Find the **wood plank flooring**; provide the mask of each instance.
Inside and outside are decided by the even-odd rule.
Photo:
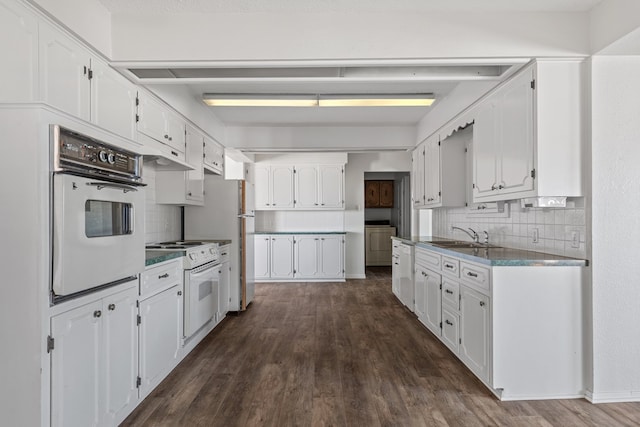
[[[367,280],[349,280],[345,283],[294,283],[258,284],[254,301],[246,313],[228,316],[124,422],[124,426],[458,426],[640,426],[640,403],[593,405],[582,399],[544,401],[500,402],[427,330],[396,299],[391,292],[390,268],[367,269]]]

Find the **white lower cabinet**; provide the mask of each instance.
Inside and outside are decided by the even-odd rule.
[[[414,276],[414,246],[401,243],[392,238],[392,291],[400,301],[404,305],[411,311],[414,312],[416,303]]]
[[[459,355],[461,360],[481,379],[485,382],[489,382],[489,377],[490,315],[490,302],[488,296],[465,286],[460,286],[460,350]]]
[[[582,397],[584,387],[582,373],[584,366],[582,347],[583,290],[582,285],[583,268],[576,266],[488,266],[418,246],[415,255],[415,312],[419,320],[441,340],[470,370],[502,400],[543,399]],[[555,313],[549,317],[543,313]]]
[[[118,425],[137,404],[138,394],[136,381],[138,369],[137,306],[137,288],[131,287],[126,290],[74,308],[51,317],[51,335],[54,340],[54,347],[51,352],[51,425],[56,426],[75,426]]]
[[[400,251],[401,243],[393,239],[392,244],[392,292],[400,301],[400,264],[399,260],[400,256]]]
[[[344,280],[345,273],[344,268],[344,234],[276,234],[272,235],[256,235],[254,239],[255,247],[254,265],[256,281],[283,280],[314,280],[318,281],[337,280]]]
[[[179,361],[183,328],[183,295],[181,283],[169,288],[140,302],[140,328],[139,332],[140,352],[140,397],[143,398],[147,395],[160,383]]]
[[[230,302],[230,263],[231,262],[227,261],[220,264],[218,272],[219,274],[219,297],[217,317],[218,322],[222,320],[226,315],[229,310]]]

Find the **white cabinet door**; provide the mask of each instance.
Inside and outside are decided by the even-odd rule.
[[[137,126],[138,131],[156,140],[164,143],[168,143],[168,135],[166,131],[165,114],[165,107],[157,100],[144,92],[139,92],[139,101],[138,112],[139,120]]]
[[[324,278],[343,278],[345,273],[344,270],[344,236],[340,235],[325,235],[320,237],[321,246],[320,263],[320,276]]]
[[[256,279],[269,279],[271,276],[271,237],[267,235],[254,235],[254,275]]]
[[[90,56],[88,51],[69,37],[46,23],[40,22],[40,90],[43,101],[55,107],[72,115],[88,121],[90,120],[90,84],[89,80],[90,68]]]
[[[140,353],[140,374],[141,380],[140,393],[142,398],[148,394],[170,371],[174,367],[179,355],[182,333],[182,286],[177,285],[140,302],[140,312],[141,320],[139,333]]]
[[[137,87],[102,61],[96,58],[92,58],[91,65],[93,76],[91,82],[91,121],[97,125],[112,132],[129,139],[136,139],[136,108]]]
[[[494,98],[488,99],[478,108],[473,128],[473,195],[474,199],[485,197],[494,194],[496,188],[497,162],[498,151],[497,142],[497,137],[498,133],[497,124],[498,107]]]
[[[469,288],[465,286],[460,286],[461,303],[460,310],[461,314],[460,333],[460,358],[477,376],[486,381],[489,379],[489,344],[490,322],[489,297]]]
[[[392,255],[392,293],[400,300],[400,270],[399,255]]]
[[[210,170],[217,173],[222,174],[224,167],[224,148],[217,143],[211,139],[205,136],[204,141],[204,153],[203,157],[204,165]]]
[[[303,209],[314,209],[320,207],[319,180],[320,180],[318,167],[314,165],[303,165],[295,167],[295,207]]]
[[[102,355],[102,301],[97,301],[61,314],[51,318],[51,331],[55,341],[55,347],[51,354],[51,425],[55,427],[78,426],[98,426],[101,420],[100,391]]]
[[[419,320],[425,325],[426,310],[426,306],[427,300],[426,301],[427,278],[428,270],[417,264],[414,271],[415,297],[415,313]]]
[[[294,237],[291,235],[273,235],[271,238],[271,261],[270,265],[271,277],[273,279],[289,279],[294,277]]]
[[[103,324],[104,344],[103,348],[104,360],[104,366],[101,379],[104,391],[104,412],[103,419],[106,425],[118,425],[133,409],[138,397],[138,391],[136,381],[138,373],[138,366],[137,289],[128,290],[103,299]]]
[[[294,207],[294,179],[293,166],[287,165],[272,165],[270,173],[271,177],[270,187],[271,193],[271,207],[278,209],[288,209]]]
[[[204,168],[203,163],[204,143],[204,139],[203,135],[191,126],[186,126],[186,162],[196,169],[185,172],[186,183],[185,184],[186,194],[185,196],[186,200],[197,202],[200,204],[204,202]]]
[[[225,317],[229,310],[230,300],[230,262],[225,262],[220,265],[219,274],[220,274],[219,289],[219,300],[218,321]]]
[[[400,287],[400,298],[404,305],[412,312],[415,310],[414,305],[414,300],[415,296],[414,293],[415,286],[414,286],[412,273],[413,267],[411,257],[411,248],[407,245],[401,245],[399,253],[400,281],[399,285]]]
[[[344,171],[343,173],[344,167],[341,165],[320,165],[318,168],[320,177],[319,181],[320,207],[327,209],[340,209],[344,208]]]
[[[425,297],[426,301],[424,323],[435,335],[440,336],[442,332],[441,325],[442,316],[441,309],[441,275],[429,270],[425,270],[427,275],[426,280]]]
[[[269,209],[271,206],[271,182],[270,167],[267,165],[255,164],[254,168],[255,190],[255,209]]]
[[[498,187],[501,193],[511,193],[534,190],[534,180],[532,173],[534,166],[533,95],[531,83],[533,77],[531,70],[513,79],[500,93],[500,99],[501,103],[500,134],[498,138],[501,142],[500,153],[498,160]]]
[[[425,185],[425,144],[421,143],[412,153],[412,182],[413,206],[418,207],[423,206],[426,201],[424,183]]]
[[[0,102],[32,102],[36,100],[38,84],[38,22],[36,17],[19,2],[8,0],[0,0],[0,53],[4,61],[0,69]]]
[[[425,205],[427,206],[441,203],[440,168],[440,143],[438,138],[432,138],[426,142],[425,146],[424,165],[424,193],[426,198]]]
[[[295,272],[294,276],[297,278],[316,278],[320,276],[319,266],[320,254],[320,237],[316,235],[301,235],[294,237],[295,241]]]
[[[165,124],[168,137],[166,140],[167,145],[179,152],[185,152],[185,121],[178,115],[169,110],[165,110]]]

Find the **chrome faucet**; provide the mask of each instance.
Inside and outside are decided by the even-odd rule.
[[[452,234],[455,229],[465,232],[475,243],[479,243],[479,237],[477,233],[472,229],[470,228],[467,229],[471,231],[471,233],[468,231],[462,228],[455,226],[451,226],[451,228]]]
[[[483,231],[484,235],[484,243],[485,245],[489,245],[489,233],[485,230]]]

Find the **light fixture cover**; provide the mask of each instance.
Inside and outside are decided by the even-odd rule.
[[[203,102],[210,106],[265,107],[312,107],[316,106],[325,107],[396,107],[400,106],[425,107],[432,105],[435,100],[433,94],[354,94],[326,95],[254,94],[203,94]]]

